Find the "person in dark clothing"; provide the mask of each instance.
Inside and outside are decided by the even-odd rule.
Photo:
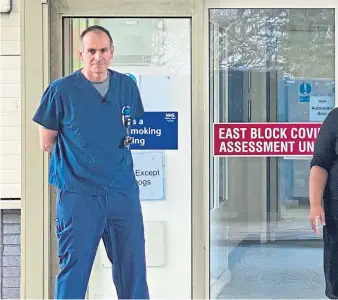
[[[326,296],[331,299],[338,299],[338,108],[334,108],[328,115],[321,126],[320,131],[315,144],[313,157],[310,166],[309,190],[310,206],[310,212],[309,216],[312,228],[317,234],[321,234],[318,229],[319,221],[323,226],[324,254],[324,270],[326,286],[325,291]]]

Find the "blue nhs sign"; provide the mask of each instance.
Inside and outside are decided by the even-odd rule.
[[[178,112],[145,112],[143,117],[140,118],[133,121],[130,132],[133,141],[129,148],[132,150],[178,150]]]

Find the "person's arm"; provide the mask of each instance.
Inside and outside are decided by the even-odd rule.
[[[327,182],[328,174],[328,170],[316,165],[311,168],[309,181],[310,215],[310,220],[312,228],[315,233],[319,234],[318,225],[318,221],[320,221],[322,225],[325,225],[325,215],[324,210],[322,206],[322,201],[325,188]]]
[[[328,175],[328,171],[320,166],[316,166],[316,165],[311,168],[309,182],[309,190],[310,206],[321,206],[324,192],[327,181]]]
[[[310,212],[310,219],[313,230],[319,235],[318,226],[318,220],[325,226],[325,215],[322,206],[322,201],[328,177],[328,173],[332,166],[336,155],[335,150],[335,144],[336,140],[335,135],[335,131],[337,115],[337,111],[333,110],[324,121],[320,129],[320,131],[316,141],[313,157],[311,161],[311,167],[309,181],[309,190]]]
[[[39,130],[40,146],[41,150],[48,152],[52,152],[53,147],[56,141],[57,135],[58,135],[58,131],[48,129],[40,125],[39,126]]]
[[[55,87],[49,86],[46,90],[43,95],[39,106],[32,120],[39,124],[39,129],[40,147],[43,151],[50,152],[52,151],[58,135],[60,126],[61,114],[62,107],[61,102],[61,98]]]

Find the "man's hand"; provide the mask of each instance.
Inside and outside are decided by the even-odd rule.
[[[313,229],[315,233],[319,235],[320,233],[318,229],[318,219],[324,227],[325,223],[325,215],[324,210],[321,205],[317,206],[311,206],[310,209],[310,215],[309,215],[312,228]]]

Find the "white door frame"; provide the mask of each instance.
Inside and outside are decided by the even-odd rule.
[[[184,8],[171,6],[172,11],[168,10],[157,10],[156,16],[149,10],[141,11],[137,9],[136,4],[132,11],[125,13],[120,5],[118,9],[113,9],[115,4],[110,5],[112,9],[106,4],[105,13],[102,13],[102,9],[96,10],[97,6],[95,4],[88,2],[86,4],[81,0],[65,0],[62,2],[67,3],[64,9],[60,9],[58,14],[52,12],[52,16],[58,16],[54,18],[51,17],[51,28],[58,28],[58,33],[55,31],[52,35],[57,37],[58,41],[62,41],[62,19],[65,17],[81,17],[85,16],[89,18],[112,17],[173,17],[177,16],[184,17],[190,17],[192,20],[192,40],[194,40],[194,33],[198,25],[194,21],[194,16]],[[204,297],[205,293],[203,285],[201,284],[204,280],[204,269],[202,272],[197,270],[204,267],[200,262],[204,260],[204,241],[194,239],[194,231],[196,231],[195,235],[200,237],[204,235],[198,230],[199,226],[195,226],[192,230],[192,238],[193,242],[191,251],[200,249],[200,253],[196,252],[192,253],[192,277],[191,296],[197,298]],[[192,169],[197,169],[192,174],[192,211],[194,210],[194,203],[198,204],[197,199],[200,198],[200,204],[203,204],[202,192],[198,197],[198,192],[196,188],[197,184],[193,184],[196,180],[200,181],[201,177],[196,174],[198,174],[197,167],[203,172],[203,165],[196,166],[198,159],[196,155],[196,158],[192,157]],[[54,62],[57,61],[59,66],[62,64],[60,52],[52,50],[51,54]],[[192,98],[196,99],[195,91],[197,91],[196,80],[192,70]],[[192,219],[193,224],[201,224],[202,220],[197,215],[192,212]],[[51,74],[52,81],[57,77],[61,76],[60,69]],[[192,143],[194,148],[202,147],[201,142],[196,139]],[[198,124],[192,127],[192,137],[197,136]],[[50,250],[52,254],[51,257],[55,257],[56,245],[53,245]],[[192,100],[192,123],[194,123],[194,112],[196,109]],[[204,210],[202,205],[195,206],[195,209],[200,211]],[[49,296],[52,296],[53,290],[49,284],[50,292]],[[51,217],[52,227],[51,235],[54,227],[53,221],[53,217]],[[192,68],[196,67],[196,63],[193,58]],[[202,153],[198,155],[200,162],[204,161],[201,157]],[[50,49],[54,49],[58,46],[54,44]],[[51,274],[55,273],[55,269],[51,269]],[[201,104],[203,102],[196,102],[196,106]],[[192,50],[196,42],[193,41]],[[110,0],[107,0],[106,3],[112,3]],[[112,13],[117,11],[120,13]],[[60,47],[61,42],[58,42]],[[196,118],[196,123],[199,121]],[[195,145],[197,142],[199,146]],[[102,3],[99,5],[102,7]]]
[[[55,254],[55,244],[51,245],[54,235],[53,216],[51,212],[55,202],[55,196],[48,186],[47,173],[49,158],[39,149],[38,132],[31,119],[39,103],[43,91],[52,80],[62,75],[62,63],[61,59],[62,47],[61,33],[62,25],[61,20],[63,16],[96,17],[186,17],[191,18],[192,60],[192,136],[192,210],[191,214],[192,222],[192,276],[191,297],[196,298],[204,298],[206,293],[204,284],[207,241],[204,234],[206,221],[203,213],[208,205],[204,203],[208,200],[204,182],[206,147],[207,142],[203,133],[206,122],[203,113],[204,108],[203,61],[203,6],[201,0],[175,1],[132,0],[127,2],[122,0],[91,1],[87,0],[33,0],[29,5],[25,1],[21,1],[21,21],[22,77],[23,125],[22,152],[24,153],[22,165],[22,188],[23,192],[22,221],[22,256],[21,267],[22,271],[21,290],[21,297],[25,299],[30,298],[52,298],[54,278],[51,268],[55,267],[51,259]],[[33,50],[31,45],[35,45],[37,50]]]

